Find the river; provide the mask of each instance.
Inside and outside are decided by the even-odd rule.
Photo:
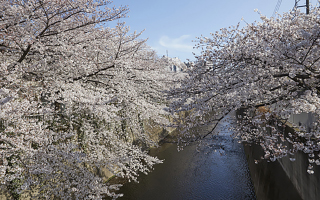
[[[217,127],[216,134],[204,141],[205,145],[198,149],[196,144],[185,147],[183,151],[178,152],[176,144],[164,144],[160,147],[149,152],[165,162],[155,166],[153,171],[147,175],[141,174],[138,179],[139,183],[126,183],[119,191],[125,195],[118,199],[125,200],[216,200],[251,200],[256,199],[253,185],[251,179],[245,154],[243,149],[243,145],[239,143],[231,137],[232,133],[228,128],[232,125],[232,116],[228,116],[225,121],[221,122]],[[203,129],[204,132],[208,130]]]

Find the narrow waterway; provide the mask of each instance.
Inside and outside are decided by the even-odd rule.
[[[153,171],[147,175],[141,174],[138,179],[140,183],[127,183],[119,191],[125,195],[120,200],[214,200],[251,200],[256,199],[255,194],[242,144],[240,144],[231,137],[232,133],[227,127],[232,126],[232,119],[230,115],[225,121],[218,125],[216,130],[218,134],[211,137],[203,142],[207,143],[197,150],[197,143],[187,147],[182,151],[178,152],[175,144],[163,144],[160,148],[152,150],[151,154],[165,160],[163,164],[156,165]]]

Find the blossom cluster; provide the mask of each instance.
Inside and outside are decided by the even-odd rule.
[[[114,193],[119,185],[111,185],[103,180],[101,173],[102,169],[107,169],[111,174],[135,181],[140,172],[147,173],[153,165],[162,162],[156,158],[148,155],[146,148],[157,144],[150,134],[144,130],[144,124],[147,119],[161,126],[168,124],[167,113],[163,109],[166,103],[161,91],[178,78],[165,70],[166,65],[139,37],[141,33],[129,33],[130,29],[122,23],[112,28],[106,27],[106,23],[126,16],[128,7],[111,8],[111,1],[101,0],[97,1],[87,0],[32,0],[28,1],[10,0],[0,2],[0,152],[0,189],[5,189],[16,198],[26,193],[35,198],[88,199],[100,199],[106,195],[116,198],[122,195]]]
[[[246,112],[240,115],[241,118],[235,131],[236,136],[247,142],[256,142],[262,146],[266,153],[265,158],[274,160],[298,151],[303,151],[311,155],[320,150],[319,130],[320,100],[320,54],[320,8],[313,8],[308,15],[297,10],[285,13],[281,16],[268,18],[261,14],[261,21],[246,25],[240,29],[240,24],[211,33],[211,37],[200,37],[196,46],[202,50],[192,70],[188,70],[188,76],[179,88],[173,88],[167,92],[168,97],[175,100],[170,106],[169,111],[178,113],[182,111],[191,113],[180,125],[182,131],[180,143],[185,144],[191,141],[198,140],[211,134],[213,130],[205,135],[200,135],[195,127],[221,121],[231,110],[245,110]],[[300,126],[300,132],[288,135],[283,131],[284,124],[292,114],[304,113],[314,113],[315,119],[314,126],[310,128]],[[320,163],[318,158],[311,156],[310,160],[317,159],[309,164],[308,172],[313,173],[311,168],[316,163]],[[262,107],[266,111],[260,113]]]

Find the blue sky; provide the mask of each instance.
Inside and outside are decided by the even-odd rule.
[[[127,4],[130,10],[128,18],[121,19],[120,22],[125,21],[127,26],[130,26],[131,30],[141,31],[145,29],[140,39],[148,38],[147,44],[157,51],[159,56],[166,55],[167,49],[169,57],[178,57],[184,62],[186,59],[195,60],[192,52],[198,53],[200,52],[192,48],[196,43],[191,41],[196,39],[196,37],[202,36],[209,36],[210,33],[217,31],[221,28],[228,27],[231,25],[235,25],[243,19],[249,23],[259,20],[259,14],[253,10],[258,9],[264,15],[268,17],[272,16],[278,1],[282,1],[278,13],[281,14],[290,10],[294,7],[295,0],[205,0],[118,0],[114,0],[113,5],[119,6]],[[299,5],[304,5],[306,0],[300,0]],[[310,0],[310,3],[315,5],[318,0]],[[241,22],[242,26],[246,23]],[[111,22],[109,26],[113,25]]]

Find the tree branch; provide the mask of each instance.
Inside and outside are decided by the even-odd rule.
[[[91,73],[87,75],[86,75],[81,76],[77,77],[71,79],[75,81],[82,79],[82,78],[86,78],[94,76],[101,72],[115,67],[114,63],[113,65],[105,67],[105,68],[100,69],[95,72]]]

